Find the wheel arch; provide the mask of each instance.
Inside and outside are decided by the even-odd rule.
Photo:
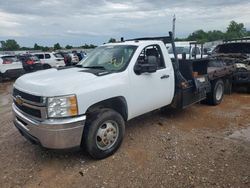
[[[44,63],[43,66],[44,69],[48,69],[53,67],[48,63]]]
[[[128,110],[127,103],[126,99],[122,96],[116,96],[118,97],[114,97],[100,101],[94,104],[89,107],[88,108],[86,112],[87,117],[92,113],[100,109],[105,108],[109,108],[114,110],[121,114],[122,118],[123,116],[124,121],[127,121],[128,117]]]

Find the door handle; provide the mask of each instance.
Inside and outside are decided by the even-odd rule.
[[[169,77],[169,75],[163,75],[159,78],[164,79],[170,78]]]

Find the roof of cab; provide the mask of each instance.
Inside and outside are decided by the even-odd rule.
[[[130,41],[126,41],[122,42],[110,43],[105,44],[102,46],[117,45],[135,45],[133,46],[147,45],[158,44],[163,43],[162,41],[158,40],[134,40]]]

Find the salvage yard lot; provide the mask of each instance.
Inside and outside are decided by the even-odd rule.
[[[0,84],[0,118],[1,122],[0,133],[0,187],[123,187],[250,187],[250,149],[249,134],[244,137],[238,136],[239,132],[250,127],[250,95],[245,93],[236,93],[226,97],[220,106],[209,106],[198,104],[182,111],[170,110],[162,112],[156,111],[130,121],[127,125],[125,138],[121,147],[114,155],[106,159],[97,161],[92,159],[83,152],[75,151],[62,152],[47,150],[30,143],[20,135],[12,123],[11,100],[12,81]]]

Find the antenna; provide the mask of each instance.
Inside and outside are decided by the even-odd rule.
[[[172,28],[173,39],[175,39],[175,27],[176,17],[174,13],[173,19],[172,23],[173,21],[172,25],[173,23]]]

